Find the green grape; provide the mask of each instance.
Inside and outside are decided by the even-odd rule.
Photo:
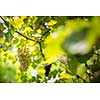
[[[98,58],[99,57],[95,54],[92,56],[93,60],[97,60]]]
[[[30,57],[29,48],[23,47],[18,48],[18,52],[17,50],[19,60],[20,62],[21,68],[20,66],[21,71],[26,71],[27,70],[30,63]]]
[[[98,50],[95,50],[94,53],[97,54],[98,54]]]
[[[100,49],[98,49],[98,53],[100,56]]]
[[[88,75],[89,74],[89,77],[90,77],[90,82],[94,82],[98,80],[95,80],[98,76],[95,75],[96,72],[98,72],[100,70],[100,49],[97,48],[95,47],[93,52],[93,55],[87,60],[87,67],[88,69],[87,70],[89,71]],[[90,72],[91,72],[91,73]]]
[[[87,64],[88,66],[93,65],[93,62],[91,60],[87,60]]]

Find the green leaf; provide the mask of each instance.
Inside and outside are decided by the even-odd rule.
[[[8,32],[4,34],[5,37],[7,42],[11,42],[12,38],[13,40],[13,34],[12,36],[11,32]]]
[[[13,44],[17,44],[19,41],[19,39],[18,38],[14,38],[13,43]]]
[[[86,69],[85,64],[80,64],[77,69],[77,75],[81,76],[80,77],[84,78],[84,76],[86,73]]]
[[[4,29],[3,23],[0,23],[0,31],[1,33]]]
[[[67,73],[61,73],[60,75],[60,79],[69,79],[73,78],[73,76]]]
[[[70,55],[67,57],[69,58],[68,63],[68,67],[70,68],[68,68],[70,71],[72,75],[76,75],[77,71],[77,68],[79,64],[78,60],[74,57],[76,56]]]
[[[50,22],[48,22],[48,26],[52,26],[56,24],[58,22],[55,20],[50,20]]]

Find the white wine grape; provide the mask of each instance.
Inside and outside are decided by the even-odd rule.
[[[30,63],[30,57],[29,48],[23,47],[18,48],[18,52],[17,50],[19,60],[21,65],[20,69],[22,70],[20,71],[26,71],[27,70]]]

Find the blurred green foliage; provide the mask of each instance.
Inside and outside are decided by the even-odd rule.
[[[99,68],[100,62],[100,27],[99,29],[100,23],[100,17],[96,16],[1,16],[0,19],[1,20],[0,25],[0,82],[19,82],[24,83],[22,82],[49,83],[79,83],[100,82],[100,66]]]

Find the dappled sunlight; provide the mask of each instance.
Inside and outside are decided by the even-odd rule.
[[[9,82],[14,83],[12,82],[21,83],[83,83],[96,82],[100,82],[100,27],[99,29],[100,23],[100,17],[90,16],[92,17],[86,16],[0,16],[0,82],[5,82],[5,83]]]

